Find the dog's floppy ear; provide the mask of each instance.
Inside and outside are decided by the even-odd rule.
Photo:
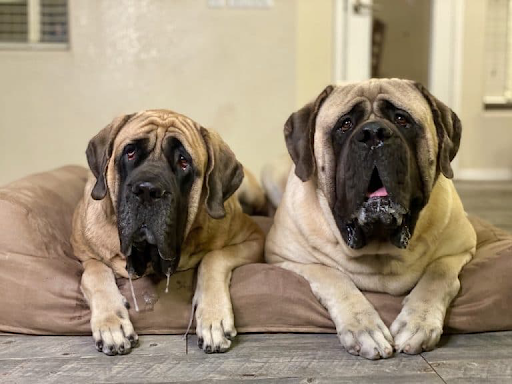
[[[437,161],[438,171],[442,172],[447,178],[453,178],[453,171],[450,164],[457,153],[460,143],[462,127],[460,120],[456,114],[452,110],[439,100],[432,95],[421,83],[413,83],[422,94],[427,101],[431,109],[438,139],[438,156]]]
[[[316,119],[319,110],[322,104],[327,98],[334,88],[332,85],[328,85],[314,101],[307,104],[302,108],[290,116],[286,122],[284,128],[284,133],[286,145],[289,153],[295,165],[295,173],[303,182],[308,180],[315,170],[314,149],[314,139]]]
[[[206,146],[208,157],[208,163],[205,177],[206,195],[206,206],[208,214],[215,219],[220,219],[226,216],[224,203],[240,186],[244,178],[243,167],[237,160],[234,154],[228,146],[217,133],[213,132],[201,127],[200,131]]]
[[[108,163],[112,154],[114,139],[123,127],[135,114],[131,114],[129,115],[124,115],[116,118],[89,141],[86,153],[88,164],[92,172],[96,178],[96,182],[91,193],[92,198],[95,200],[102,200],[106,195],[107,191],[106,176]]]

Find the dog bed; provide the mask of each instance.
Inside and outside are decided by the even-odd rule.
[[[68,166],[56,170],[30,176],[10,184],[0,189],[0,332],[51,335],[90,334],[90,311],[80,289],[82,267],[74,255],[69,241],[73,211],[82,195],[88,172],[84,167]],[[251,264],[234,270],[231,285],[231,291],[237,332],[336,332],[327,312],[314,296],[306,280],[291,272],[267,264]],[[512,235],[476,218],[470,218],[478,236],[477,255],[461,272],[461,291],[448,310],[445,322],[445,332],[460,333],[487,331],[512,330]],[[149,276],[134,281],[134,287],[140,311],[136,313],[126,279],[118,279],[120,290],[131,303],[130,315],[138,334],[180,334],[185,332],[190,318],[194,281],[194,271],[184,271],[171,277],[169,292],[165,293],[165,282]],[[403,298],[379,293],[364,293],[380,314],[386,324],[390,325],[399,312]],[[272,219],[263,217],[254,218],[266,232],[271,227]]]

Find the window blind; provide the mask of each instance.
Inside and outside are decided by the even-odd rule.
[[[485,95],[484,102],[487,104],[507,104],[512,102],[512,22],[511,18],[512,0],[488,0],[488,6],[486,20],[485,41],[486,39],[485,56]]]
[[[68,21],[67,0],[41,0],[40,7],[40,21],[41,25],[40,42],[68,42]]]
[[[28,38],[28,12],[27,1],[18,1],[15,0],[11,1],[0,1],[0,42],[26,42]]]

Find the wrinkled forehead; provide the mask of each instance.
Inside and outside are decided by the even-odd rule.
[[[121,152],[127,144],[141,140],[143,140],[145,145],[153,155],[159,156],[162,152],[169,139],[174,138],[179,140],[192,158],[195,164],[201,168],[205,167],[207,155],[204,141],[200,132],[200,125],[191,119],[183,115],[167,110],[152,110],[139,113],[133,117],[119,133],[114,142],[114,147],[116,152]]]
[[[355,105],[359,104],[363,105],[367,119],[372,113],[377,116],[381,116],[380,106],[382,101],[388,101],[396,107],[409,113],[418,123],[428,125],[432,120],[432,116],[431,111],[427,102],[421,93],[417,90],[412,81],[396,79],[372,79],[364,82],[351,84],[340,86],[336,86],[335,88],[321,107],[317,117],[317,129],[333,127],[337,120],[342,116],[348,113]]]

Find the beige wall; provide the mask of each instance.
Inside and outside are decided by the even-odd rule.
[[[459,157],[459,166],[458,175],[464,178],[474,178],[479,176],[490,178],[512,178],[512,111],[485,111],[483,107],[484,87],[485,43],[484,36],[487,0],[473,0],[465,2],[463,64],[460,116],[463,124],[463,137]]]
[[[297,3],[297,17],[296,32],[297,36],[296,45],[296,104],[297,108],[301,107],[308,102],[313,99],[328,85],[332,83],[333,79],[333,56],[334,50],[333,43],[334,1],[330,0],[299,0]]]
[[[86,164],[84,152],[89,139],[116,115],[148,108],[170,108],[188,115],[205,126],[218,130],[233,149],[241,161],[257,173],[264,162],[285,151],[282,130],[283,123],[296,106],[296,51],[300,45],[297,38],[297,3],[293,0],[276,0],[273,8],[262,10],[209,9],[206,0],[153,0],[149,1],[135,0],[70,0],[71,48],[67,51],[0,51],[0,184],[31,173],[70,163]]]

